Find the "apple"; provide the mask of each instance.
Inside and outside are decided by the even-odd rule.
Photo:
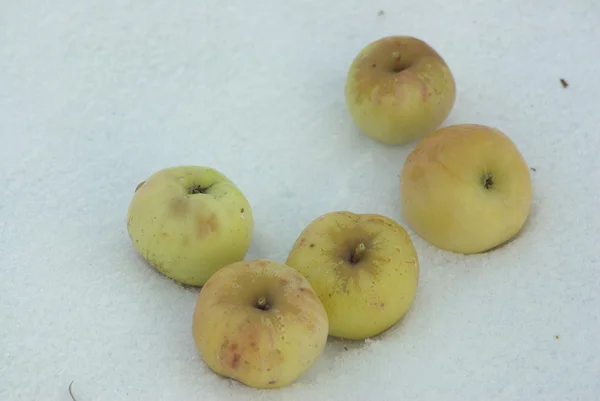
[[[408,312],[416,296],[419,276],[419,267],[417,254],[410,237],[404,228],[392,219],[378,214],[360,214],[347,211],[334,211],[325,214],[310,222],[300,234],[288,255],[286,264],[298,270],[309,281],[321,300],[328,315],[330,336],[354,340],[364,339],[380,334],[394,325]]]
[[[407,223],[417,234],[436,247],[446,250],[464,254],[482,253],[503,244],[520,232],[529,215],[532,199],[532,187],[529,167],[517,147],[507,135],[495,128],[474,124],[459,124],[442,128],[422,139],[406,159],[401,172],[400,188],[402,212]]]
[[[166,276],[185,285],[200,286],[221,267],[243,259],[247,253],[252,240],[254,220],[249,202],[239,188],[222,173],[210,167],[196,166],[175,166],[158,171],[138,185],[129,206],[127,218],[127,230],[134,247],[145,260]]]
[[[282,263],[265,259],[235,262],[221,269],[208,280],[201,290],[193,314],[192,332],[194,341],[202,359],[213,372],[255,388],[274,388],[287,386],[302,376],[322,354],[328,337],[328,322],[326,312],[320,300],[308,281],[294,269]]]
[[[352,120],[364,134],[386,145],[403,145],[421,138],[435,130],[447,117],[453,108],[456,97],[456,87],[454,77],[445,61],[430,45],[419,39],[408,36],[389,36],[377,40],[364,47],[352,61],[347,74],[345,88],[345,102]]]

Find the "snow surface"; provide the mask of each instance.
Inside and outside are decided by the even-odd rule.
[[[600,3],[593,1],[398,1],[190,1],[140,0],[68,1],[5,0],[0,3],[0,330],[0,400],[69,400],[69,382],[77,401],[162,400],[598,400],[600,396],[600,265],[598,255],[600,161],[599,71]],[[387,148],[361,135],[351,123],[342,97],[347,66],[358,51],[370,41],[391,34],[410,34],[428,41],[445,57],[457,78],[457,103],[445,125],[466,122],[496,126],[511,136],[533,169],[534,203],[529,222],[516,241],[491,253],[465,257],[433,248],[410,232],[420,255],[421,277],[417,303],[403,322],[377,338],[357,342],[330,340],[323,356],[299,381],[281,390],[255,390],[213,374],[198,358],[189,330],[197,291],[181,287],[150,269],[134,251],[125,229],[125,214],[135,186],[152,172],[171,165],[196,164],[217,167],[236,182],[251,202],[257,223],[249,257],[283,260],[300,231],[316,216],[334,210],[382,213],[402,223],[398,195],[398,177],[403,161],[414,145]]]

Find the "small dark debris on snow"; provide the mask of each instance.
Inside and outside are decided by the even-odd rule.
[[[534,172],[538,171],[535,169],[537,168],[532,167],[530,169]]]
[[[69,384],[68,391],[70,396],[73,401],[77,401],[72,392],[72,389],[73,381]]]
[[[378,15],[381,16],[385,14],[384,10],[379,10]]]
[[[344,346],[344,348],[347,352],[348,349],[347,346]]]
[[[563,88],[567,88],[569,85],[569,84],[565,79],[561,78],[560,81],[563,87]]]

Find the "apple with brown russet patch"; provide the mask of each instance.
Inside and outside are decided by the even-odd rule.
[[[474,124],[459,124],[440,129],[421,140],[407,158],[402,169],[400,187],[402,211],[410,227],[419,235],[431,244],[442,249],[464,254],[482,253],[496,247],[511,239],[520,232],[528,217],[532,201],[532,186],[529,167],[516,145],[506,134],[495,128]]]
[[[324,214],[309,223],[296,240],[285,262],[306,277],[320,298],[328,314],[330,335],[347,339],[363,339],[377,335],[395,325],[409,310],[416,296],[419,277],[419,266],[417,254],[410,237],[404,228],[392,219],[378,214],[359,214],[346,211],[337,211]]]
[[[234,263],[219,270],[204,285],[198,297],[193,316],[192,334],[197,348],[204,362],[217,374],[234,379],[248,386],[258,388],[273,388],[287,386],[302,376],[314,363],[323,352],[328,336],[328,322],[326,312],[320,300],[308,281],[294,269],[282,263],[269,260],[253,260]]]
[[[212,168],[201,166],[178,166],[164,169],[156,172],[138,185],[129,206],[127,218],[127,230],[134,246],[144,259],[166,276],[185,285],[200,286],[218,269],[231,263],[242,260],[246,255],[252,240],[254,220],[250,204],[239,188],[222,173]]]
[[[453,107],[456,99],[456,87],[453,75],[445,60],[430,45],[419,39],[408,36],[389,36],[377,40],[369,44],[361,50],[350,65],[345,84],[345,101],[351,117],[359,129],[368,136],[386,145],[402,145],[421,138],[435,130],[447,118]]]

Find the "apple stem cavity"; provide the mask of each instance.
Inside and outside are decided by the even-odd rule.
[[[256,304],[256,308],[260,310],[266,311],[271,309],[271,306],[267,301],[266,297],[262,296],[257,300]]]
[[[354,250],[350,258],[350,263],[355,264],[359,263],[362,259],[366,250],[366,248],[365,244],[361,242]]]
[[[402,63],[401,56],[400,58],[400,53],[396,51],[392,53],[392,57],[394,60],[394,66],[392,70],[395,73],[399,73],[405,70],[406,68]]]

